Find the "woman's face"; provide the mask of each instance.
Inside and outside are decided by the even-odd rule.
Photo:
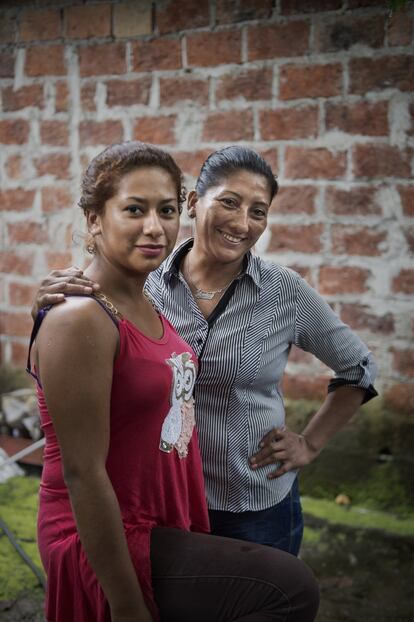
[[[173,249],[179,229],[179,209],[176,186],[170,174],[160,167],[145,167],[138,168],[124,175],[119,182],[116,194],[106,202],[102,214],[89,213],[88,226],[95,240],[99,255],[114,266],[130,273],[147,273],[157,268]]]
[[[243,170],[239,170],[222,179],[219,185],[210,188],[203,197],[197,197],[196,192],[190,193],[188,209],[190,217],[196,217],[196,242],[214,262],[227,263],[240,260],[253,246],[266,228],[268,211],[270,206],[270,191],[268,181],[264,176]]]

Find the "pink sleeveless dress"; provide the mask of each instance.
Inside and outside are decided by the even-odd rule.
[[[194,404],[192,395],[197,365],[196,357],[190,346],[181,339],[166,319],[161,317],[165,333],[160,340],[148,338],[126,319],[117,321],[120,338],[120,350],[114,364],[110,416],[110,445],[107,460],[107,470],[119,503],[129,549],[146,602],[156,621],[158,617],[151,586],[150,543],[151,529],[156,525],[208,533],[209,526],[201,462],[194,424]],[[46,438],[38,520],[38,546],[47,575],[46,614],[48,622],[110,622],[109,605],[81,545],[64,481],[59,447],[42,389],[37,386],[42,427]]]

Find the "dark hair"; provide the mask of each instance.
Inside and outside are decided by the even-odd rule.
[[[198,178],[196,184],[196,192],[201,198],[212,187],[219,185],[226,177],[239,170],[245,170],[252,173],[264,176],[267,179],[271,196],[271,201],[276,196],[278,189],[277,180],[270,167],[263,157],[253,150],[242,146],[230,146],[211,153],[203,164]]]
[[[81,186],[82,194],[78,204],[85,214],[89,211],[97,213],[102,211],[107,200],[116,194],[119,181],[126,174],[137,168],[148,166],[160,167],[169,173],[176,186],[178,203],[180,213],[186,195],[186,191],[183,185],[183,176],[180,169],[170,154],[153,145],[137,141],[128,141],[118,144],[114,144],[109,146],[92,160],[83,176]]]

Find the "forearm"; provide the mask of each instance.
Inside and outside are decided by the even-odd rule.
[[[305,428],[302,433],[311,449],[317,454],[321,451],[333,436],[350,420],[361,404],[366,390],[356,387],[344,385],[329,393],[324,402],[320,408],[311,419]]]
[[[137,610],[144,605],[143,597],[128,548],[123,525],[118,501],[106,471],[102,469],[101,471],[67,477],[65,478],[68,488],[79,535],[83,548],[113,611]]]

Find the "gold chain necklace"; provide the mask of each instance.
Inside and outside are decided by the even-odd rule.
[[[208,291],[204,290],[201,288],[197,287],[191,278],[189,274],[189,267],[188,265],[187,275],[187,279],[192,288],[196,291],[193,293],[195,299],[206,300],[212,300],[214,296],[223,292],[228,289],[235,279],[239,276],[240,272],[234,277],[231,280],[228,284],[221,288],[216,290]],[[190,255],[187,255],[188,260]],[[187,265],[189,262],[187,260]]]

